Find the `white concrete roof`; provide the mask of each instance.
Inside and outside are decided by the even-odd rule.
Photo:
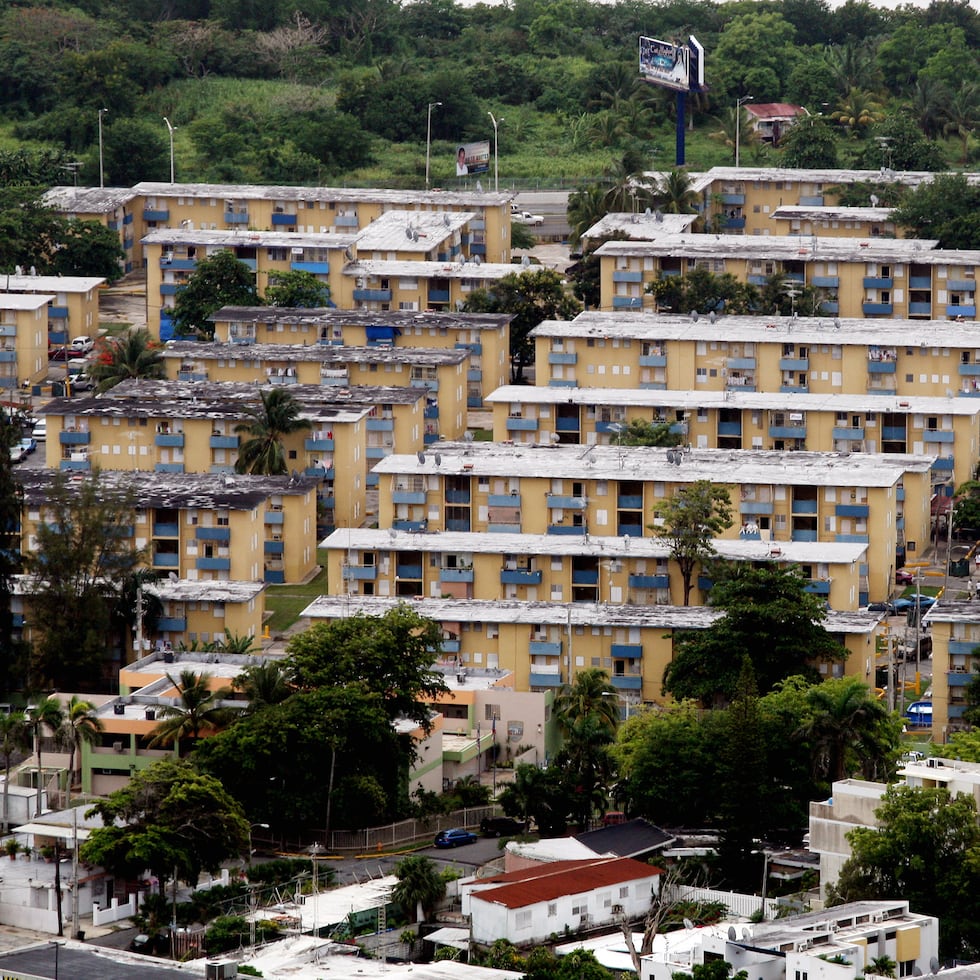
[[[589,228],[581,237],[587,239],[600,238],[617,232],[625,234],[631,239],[650,240],[663,236],[673,236],[687,231],[700,216],[698,213],[686,214],[659,213],[655,211],[649,213],[645,211],[636,213],[630,212],[612,212],[607,214]]]
[[[459,211],[420,211],[392,210],[381,215],[360,232],[357,241],[357,250],[397,251],[423,254],[436,250],[446,239],[451,237],[478,216],[475,212]]]
[[[93,290],[106,282],[105,277],[87,276],[49,276],[11,275],[7,274],[0,276],[0,288],[7,292],[23,292],[27,293],[46,292],[81,293]]]
[[[55,301],[56,296],[49,294],[17,293],[0,292],[0,309],[12,311],[32,311],[42,308]]]
[[[595,851],[573,837],[562,837],[558,838],[546,838],[536,841],[525,842],[513,840],[507,842],[505,850],[519,858],[545,863],[570,860],[594,860],[597,855]]]
[[[968,624],[980,624],[980,599],[970,600],[962,600],[942,598],[931,606],[923,616],[923,624],[934,622],[942,622]]]
[[[556,955],[565,956],[578,950],[583,950],[592,953],[600,964],[610,970],[617,971],[617,975],[635,975],[633,963],[622,932],[618,930],[603,935],[580,939],[555,946]],[[638,952],[642,947],[643,933],[632,933],[634,947]],[[654,938],[654,949],[657,945],[657,940],[661,940],[661,945],[665,938],[663,934],[657,933]],[[676,935],[672,931],[671,936]]]
[[[728,391],[665,390],[632,388],[566,387],[506,385],[498,388],[483,399],[488,403],[539,405],[569,404],[605,406],[623,406],[693,410],[699,408],[757,409],[806,412],[811,411],[885,412],[899,414],[942,414],[973,416],[980,414],[980,399],[959,397],[899,396],[835,393],[796,393]]]
[[[866,206],[824,206],[780,205],[769,216],[776,220],[787,220],[798,219],[802,220],[831,221],[890,222],[894,208]]]
[[[56,210],[68,213],[84,213],[88,214],[109,213],[131,202],[137,195],[132,189],[121,187],[79,187],[68,185],[61,185],[50,188],[42,197],[43,204]]]
[[[900,483],[905,472],[927,472],[937,457],[900,454],[827,453],[713,449],[685,450],[681,466],[668,461],[667,450],[657,447],[625,447],[568,445],[533,446],[475,442],[471,443],[438,443],[419,456],[393,454],[379,461],[372,470],[378,474],[505,476],[578,480],[636,480],[687,483],[705,480],[730,484],[759,484],[888,487]]]
[[[145,583],[144,591],[157,595],[161,600],[183,602],[207,601],[225,603],[237,603],[249,601],[259,596],[265,590],[265,583],[260,581],[213,581],[180,579],[176,581],[164,579]]]
[[[529,270],[517,264],[493,263],[477,263],[472,260],[448,262],[417,261],[407,260],[360,260],[346,264],[342,272],[346,276],[376,276],[418,278],[439,278],[485,280],[496,280],[510,274],[518,274]]]
[[[797,169],[782,167],[731,167],[719,166],[712,168],[703,175],[714,180],[742,181],[752,183],[768,181],[787,182],[794,184],[822,184],[827,191],[832,185],[858,182],[881,183],[894,183],[906,186],[915,186],[920,183],[933,181],[938,175],[929,171],[907,171],[843,169]],[[967,173],[965,178],[972,183],[980,182],[980,174]]]
[[[596,555],[608,558],[668,558],[671,546],[663,539],[651,537],[585,536],[534,534],[491,534],[472,532],[392,532],[386,529],[338,528],[320,543],[323,548],[343,550],[379,550],[436,553],[558,556],[563,555]],[[715,539],[713,545],[720,558],[743,561],[773,561],[779,563],[820,563],[843,564],[858,562],[866,555],[868,545],[861,543],[820,542],[774,542],[739,539]]]
[[[571,321],[544,321],[532,330],[532,335],[566,338],[636,339],[654,342],[672,340],[716,342],[740,342],[875,346],[913,349],[948,348],[980,348],[980,322],[942,320],[860,319],[825,317],[736,316],[718,315],[713,321],[706,315],[675,315],[653,312],[585,311]],[[976,258],[980,265],[980,251]]]
[[[469,360],[470,350],[449,348],[338,346],[323,344],[237,344],[180,340],[167,341],[161,355],[166,358],[178,357],[189,362],[221,359],[229,362],[256,361],[294,361],[319,362],[341,366],[347,363],[397,363],[426,365],[457,364]],[[324,399],[328,400],[329,395],[325,392]]]
[[[305,246],[332,249],[343,249],[355,243],[358,233],[304,233],[298,232],[206,229],[185,227],[187,228],[160,228],[149,231],[140,241],[144,244],[168,245],[172,244],[215,245],[227,248],[238,247],[300,247]]]

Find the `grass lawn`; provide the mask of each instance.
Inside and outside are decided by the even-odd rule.
[[[326,549],[318,549],[317,558],[322,570],[308,582],[303,584],[273,585],[267,587],[265,599],[267,611],[273,614],[265,622],[273,634],[283,631],[296,622],[302,611],[313,599],[327,592]]]

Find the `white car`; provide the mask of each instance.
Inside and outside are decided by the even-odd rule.
[[[512,220],[534,226],[538,226],[544,223],[544,215],[534,214],[526,211],[516,210],[512,210]]]
[[[69,355],[73,357],[83,356],[91,351],[94,346],[94,342],[90,336],[80,336],[73,339],[69,348]]]

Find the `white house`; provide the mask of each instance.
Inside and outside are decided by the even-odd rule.
[[[491,945],[496,939],[505,938],[518,945],[542,942],[558,932],[613,925],[624,916],[632,918],[644,915],[650,908],[651,898],[659,892],[660,869],[628,858],[600,858],[592,860],[560,861],[481,879],[469,878],[460,882],[463,913],[471,916],[473,942]]]

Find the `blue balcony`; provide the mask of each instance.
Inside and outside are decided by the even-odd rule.
[[[814,276],[811,281],[812,286],[820,288],[839,288],[839,276]]]
[[[823,207],[825,199],[823,195],[800,195],[799,200],[799,205],[809,207]]]
[[[669,588],[669,576],[665,574],[648,575],[644,574],[631,574],[628,579],[629,587],[633,589],[664,589]]]
[[[342,578],[349,580],[375,580],[377,576],[377,568],[373,565],[344,565],[342,571]]]
[[[869,374],[897,374],[897,364],[895,360],[886,361],[868,360],[868,370]]]
[[[429,288],[427,294],[428,301],[430,304],[435,303],[448,303],[450,300],[450,291],[447,289],[439,289]]]
[[[726,360],[726,365],[729,369],[744,370],[754,370],[756,367],[756,357],[731,357]]]
[[[913,301],[908,303],[908,307],[910,316],[931,316],[932,308],[932,304],[929,302],[917,302]]]
[[[624,510],[635,510],[642,509],[643,505],[643,497],[639,494],[620,494],[617,499],[617,508]]]
[[[966,704],[950,704],[948,708],[948,716],[950,719],[963,717],[967,706]]]
[[[697,579],[697,584],[699,589],[704,592],[707,592],[711,590],[713,586],[713,579],[705,575],[699,575]]]
[[[905,491],[903,486],[898,486],[896,489],[896,500],[902,503],[905,499]]]
[[[231,563],[230,557],[199,557],[196,562],[196,567],[198,570],[219,571],[230,571]]]
[[[0,363],[15,363],[17,359],[17,354],[16,350],[0,350]]]
[[[185,617],[160,617],[157,621],[157,628],[159,631],[172,632],[184,632],[187,627],[187,621]]]
[[[629,523],[620,519],[617,529],[617,534],[622,537],[639,538],[643,536],[643,527],[639,524]]]
[[[491,507],[499,507],[520,508],[522,499],[519,493],[515,492],[511,494],[488,494],[488,505]]]
[[[926,443],[931,443],[952,444],[954,441],[954,434],[952,431],[934,430],[926,429],[923,433],[923,438]]]
[[[215,541],[230,541],[230,528],[227,526],[219,526],[217,527],[197,527],[195,530],[195,536],[197,540]]]
[[[409,386],[415,388],[423,388],[432,391],[438,391],[439,387],[439,382],[437,378],[410,377],[409,382]],[[348,382],[345,381],[341,383],[347,384]]]
[[[482,368],[471,368],[473,367],[467,369],[467,381],[482,381]]]
[[[266,540],[264,543],[264,553],[267,555],[282,555],[284,552],[284,542],[273,540]]]
[[[325,437],[309,437],[304,440],[304,449],[309,452],[330,452],[334,450],[335,446],[334,439]]]
[[[337,228],[359,228],[359,220],[357,214],[337,214],[334,222]]]
[[[964,280],[958,280],[950,279],[947,283],[947,290],[954,292],[963,292],[973,294],[976,289],[976,281],[972,279]]]
[[[392,495],[392,503],[397,504],[424,505],[426,501],[426,491],[393,490]]]
[[[888,278],[882,277],[867,276],[863,278],[863,287],[869,289],[893,289],[893,279],[889,277]]]
[[[48,305],[48,313],[49,321],[52,319],[67,319],[69,315],[69,311],[67,306],[53,305]]]
[[[156,433],[154,441],[155,445],[159,447],[173,447],[182,448],[184,445],[184,432],[176,433]]]
[[[931,277],[928,275],[920,276],[909,276],[909,289],[931,289]]]
[[[49,325],[48,341],[49,346],[53,346],[67,344],[70,338],[65,330],[52,330]],[[0,333],[3,336],[9,336],[14,334]],[[4,330],[8,329],[12,330],[15,328],[3,328]]]
[[[143,220],[147,222],[165,222],[169,221],[169,209],[163,209],[144,208],[143,215]]]
[[[552,509],[559,508],[573,510],[584,510],[586,506],[586,502],[584,498],[579,496],[575,496],[552,494],[550,493],[546,495],[546,506]]]
[[[264,523],[272,525],[282,525],[284,522],[284,513],[281,511],[266,511],[264,514]]]
[[[585,570],[579,569],[572,569],[571,581],[573,585],[587,585],[589,586],[598,584],[598,571]]]
[[[443,638],[440,643],[440,648],[443,653],[447,653],[456,654],[460,652],[461,646],[461,641],[458,639],[453,639]]]
[[[467,569],[459,568],[442,568],[440,571],[440,582],[472,583],[474,580],[474,572],[472,568]]]
[[[718,423],[718,436],[740,436],[742,430],[741,421],[724,421]]]
[[[367,431],[393,431],[394,427],[394,420],[390,418],[367,418]]]
[[[530,673],[530,687],[561,687],[563,683],[556,667],[555,672],[545,672],[532,670]]]
[[[971,655],[975,652],[980,653],[980,640],[948,640],[948,651],[950,655]]]
[[[161,283],[160,288],[160,296],[170,296],[175,295],[184,287],[183,284],[177,283]]]
[[[807,358],[789,357],[782,357],[779,362],[779,366],[780,370],[789,371],[809,371],[809,361]]]
[[[175,568],[179,567],[179,555],[171,552],[160,552],[155,555],[153,561],[154,566],[160,567]]]
[[[722,193],[720,196],[720,201],[722,205],[729,206],[745,206],[745,193]]]
[[[273,227],[294,226],[298,224],[298,216],[294,213],[287,213],[273,212],[271,222]]]
[[[423,564],[402,563],[400,562],[396,564],[396,576],[401,579],[420,581],[422,578],[423,568]]]
[[[59,469],[69,471],[91,471],[91,465],[87,457],[76,459],[64,459],[60,460]]]
[[[472,343],[458,342],[454,344],[454,349],[461,350],[469,350],[472,354],[481,355],[483,349],[481,343]]]
[[[177,537],[179,533],[179,528],[177,522],[157,522],[153,524],[153,537]]]
[[[371,289],[363,288],[353,290],[353,298],[355,301],[378,302],[390,302],[392,293],[390,289]]]
[[[642,644],[619,644],[613,643],[610,649],[612,658],[638,659],[642,658],[643,652]]]
[[[467,487],[466,489],[447,489],[445,492],[445,500],[447,504],[469,505],[471,501],[470,491]]]
[[[667,363],[667,355],[659,355],[651,354],[649,355],[640,355],[639,360],[639,366],[644,367],[665,367]]]
[[[865,316],[882,315],[893,315],[893,304],[887,303],[864,302],[862,305],[862,311]]]
[[[64,431],[59,432],[59,443],[63,445],[88,445],[91,441],[91,433],[88,431]]]
[[[744,515],[769,515],[773,514],[773,501],[742,501],[740,504],[740,513]]]
[[[418,521],[404,520],[396,520],[392,522],[392,526],[397,530],[409,532],[420,532],[426,530],[427,524],[427,520],[423,520]]]
[[[950,304],[946,306],[946,316],[953,317],[961,316],[967,318],[976,318],[976,305],[956,305]]]
[[[329,274],[330,268],[329,262],[324,261],[318,262],[295,261],[290,264],[291,271],[307,272],[316,275],[325,275]]]
[[[263,581],[269,584],[285,584],[285,572],[281,569],[272,569],[268,568],[264,570]]]
[[[181,473],[185,472],[185,467],[183,462],[170,462],[166,463],[162,462],[157,462],[154,466],[154,471],[161,473]]]
[[[613,270],[612,282],[633,283],[642,283],[643,273],[640,271],[620,270]]]
[[[423,412],[424,419],[430,420],[439,418],[439,410],[438,405],[427,405]]]
[[[954,670],[946,673],[946,679],[949,687],[964,687],[968,685],[977,678],[977,674]]]
[[[565,416],[556,419],[556,430],[560,432],[578,432],[580,428],[580,423],[577,416]],[[598,430],[599,423],[597,423],[597,431],[608,431],[608,429],[604,430]]]
[[[241,225],[247,225],[249,221],[249,215],[247,211],[225,211],[223,215],[224,224]]]
[[[541,585],[544,573],[540,570],[514,569],[505,569],[501,571],[500,578],[501,584],[528,585]]]
[[[236,435],[212,435],[210,438],[210,448],[215,449],[237,449],[239,444],[239,437]]]
[[[744,229],[746,225],[746,217],[735,217],[727,216],[724,217],[722,226],[726,229],[739,230]]]
[[[837,517],[867,518],[869,515],[869,505],[865,504],[838,504],[835,508],[835,513]]]
[[[904,441],[906,438],[906,429],[902,426],[884,426],[882,429],[882,439],[888,441]]]
[[[549,352],[548,357],[548,364],[573,365],[577,363],[577,354],[573,352]]]
[[[634,309],[638,310],[642,309],[643,302],[641,297],[617,296],[613,296],[612,301],[613,309]]]
[[[830,581],[811,581],[804,586],[804,591],[813,594],[823,596],[828,596],[830,591]]]
[[[546,533],[559,536],[584,536],[585,530],[584,525],[571,525],[560,524],[556,525],[548,525]]]
[[[484,256],[487,254],[486,243],[474,242],[470,246],[470,251],[471,255],[477,255]]]
[[[611,680],[612,686],[618,689],[633,690],[642,690],[642,677],[639,675],[612,675]]]
[[[792,513],[797,514],[816,514],[818,510],[817,499],[800,499],[793,501],[792,509]]]
[[[794,530],[791,535],[791,540],[795,542],[816,542],[818,539],[818,532],[815,530]]]
[[[522,530],[520,523],[494,523],[490,522],[487,527],[488,533],[520,534]]]
[[[860,440],[864,439],[864,429],[852,427],[832,427],[832,438],[846,440]]]
[[[0,376],[0,388],[14,389],[18,387],[18,381],[16,376]]]
[[[423,435],[423,442],[425,446],[428,446],[439,441],[440,439],[440,434],[436,432],[427,433]]]
[[[549,379],[547,386],[559,388],[572,388],[577,387],[577,383],[575,379]]]
[[[562,646],[561,642],[536,641],[532,640],[529,644],[529,653],[534,656],[558,656],[561,654]]]
[[[980,363],[961,363],[958,367],[958,372],[960,376],[980,376]]]
[[[769,435],[771,438],[794,439],[802,439],[806,437],[806,427],[795,425],[771,425],[769,428]]]
[[[839,303],[835,300],[825,300],[820,302],[820,311],[825,314],[835,314],[839,313]]]
[[[952,456],[938,457],[931,467],[931,471],[952,471],[954,468],[954,460]]]

